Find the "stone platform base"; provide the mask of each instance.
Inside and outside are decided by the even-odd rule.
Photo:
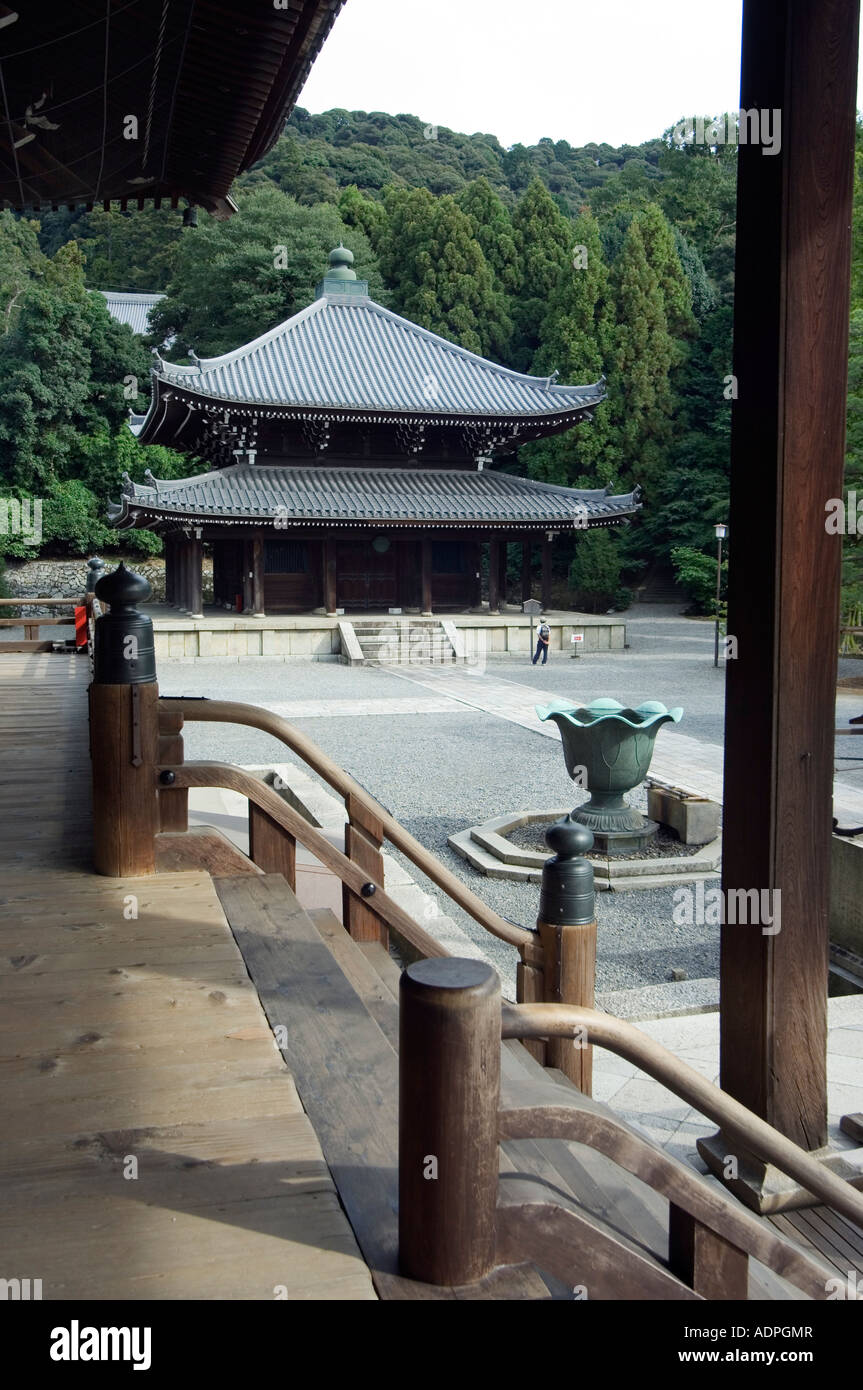
[[[163,604],[148,604],[141,607],[153,620],[156,662],[174,659],[214,659],[231,661],[252,658],[322,660],[340,661],[343,652],[338,622],[346,620],[360,625],[375,621],[383,627],[391,615],[349,611],[336,616],[319,613],[290,616],[236,614],[205,606],[203,617],[191,617]],[[464,635],[465,648],[484,660],[523,658],[531,651],[531,620],[516,609],[496,615],[485,612],[440,615]],[[589,658],[591,653],[623,651],[625,644],[625,624],[617,618],[569,613],[546,614],[551,633],[550,652],[571,655],[577,646],[570,641],[573,633],[582,633],[583,641],[577,645],[579,658]],[[394,625],[409,623],[412,615],[406,611],[389,619]]]
[[[508,813],[450,836],[447,841],[451,848],[480,872],[490,877],[518,881],[541,882],[543,865],[551,853],[532,851],[512,844],[506,837],[515,829],[528,824],[550,824],[569,814],[568,807],[550,811]],[[593,859],[595,888],[599,891],[619,891],[635,888],[651,888],[715,878],[719,875],[721,863],[721,839],[717,838],[696,855],[636,860],[607,855],[603,860]]]

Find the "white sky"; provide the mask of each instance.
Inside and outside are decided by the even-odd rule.
[[[414,114],[425,121],[468,134],[479,131],[496,135],[504,145],[534,143],[544,135],[578,145],[593,141],[636,144],[659,135],[680,118],[716,114],[739,106],[741,0],[492,0],[347,0],[300,96],[298,104],[316,113],[332,108]]]

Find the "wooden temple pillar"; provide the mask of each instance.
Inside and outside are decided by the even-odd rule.
[[[243,568],[242,573],[243,583],[242,587],[243,601],[243,613],[247,615],[253,613],[253,556],[252,549],[253,543],[251,538],[245,538],[242,543],[243,549]]]
[[[167,533],[163,539],[165,572],[165,603],[169,605],[173,604],[174,562],[174,546],[172,533]]]
[[[478,540],[469,543],[469,553],[471,569],[470,606],[480,611],[482,607],[482,542]]]
[[[522,604],[532,597],[531,581],[532,544],[530,540],[523,540],[522,545],[521,572],[521,598]]]
[[[327,615],[332,616],[336,615],[337,601],[337,563],[336,542],[334,536],[326,535],[322,542],[323,593],[324,607]]]
[[[489,541],[489,569],[488,574],[489,614],[500,614],[500,540],[496,537]]]
[[[177,583],[175,605],[180,611],[185,611],[188,606],[189,571],[187,543],[186,537],[181,533],[177,538],[176,544],[177,572]]]
[[[265,616],[264,581],[264,539],[262,535],[255,535],[250,543],[251,559],[251,603],[253,616]]]
[[[500,609],[505,611],[507,604],[507,580],[508,558],[508,543],[506,537],[501,537],[499,544],[499,577],[498,584]]]
[[[421,611],[424,616],[432,616],[432,544],[430,536],[424,531],[421,540]]]
[[[190,617],[203,617],[202,583],[203,547],[200,537],[193,536],[187,540],[188,558],[188,601],[187,610]]]
[[[543,607],[546,611],[551,608],[552,554],[552,542],[548,535],[544,535],[542,542],[542,568],[541,591],[541,602]]]
[[[721,941],[721,1087],[806,1150],[826,1144],[826,1042],[834,724],[842,537],[825,532],[825,504],[843,495],[852,203],[859,1],[744,0],[741,108],[758,110],[781,138],[770,152],[755,142],[739,145],[733,368],[737,389],[732,414],[728,633],[735,638],[736,659],[727,664],[722,890],[728,918],[731,893],[758,891],[760,922],[723,925]],[[703,1156],[720,1178],[727,1173],[728,1156],[738,1156],[740,1182],[731,1184],[745,1202],[763,1211],[770,1200],[772,1172],[740,1155],[740,1145],[720,1134],[698,1144]]]

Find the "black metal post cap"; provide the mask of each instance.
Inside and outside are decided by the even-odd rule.
[[[111,606],[113,613],[118,609],[134,609],[135,605],[148,599],[152,592],[151,585],[144,577],[129,569],[121,561],[115,569],[98,580],[94,591],[97,597]]]
[[[368,882],[363,884],[360,891],[362,896],[369,898],[375,894],[376,890],[376,885],[372,882]]]
[[[546,843],[555,853],[543,866],[538,919],[543,922],[562,925],[577,925],[593,922],[595,914],[594,877],[593,865],[584,856],[594,845],[594,836],[590,829],[567,817],[550,826],[545,835]]]
[[[545,835],[546,843],[562,862],[588,853],[594,847],[594,834],[588,827],[567,818],[551,825]]]
[[[165,770],[160,773],[159,780],[162,785],[169,786],[174,784],[176,780],[176,776],[174,772],[170,770]]]

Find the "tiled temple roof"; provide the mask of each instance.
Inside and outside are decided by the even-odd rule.
[[[110,509],[113,524],[221,520],[259,523],[277,520],[279,526],[326,523],[358,525],[398,524],[464,526],[519,526],[557,529],[618,523],[639,509],[638,492],[614,496],[603,490],[569,489],[490,470],[397,469],[320,466],[286,466],[241,463],[190,478],[127,488],[120,506]]]
[[[477,418],[537,419],[589,411],[605,398],[604,382],[584,385],[557,385],[551,379],[522,374],[493,363],[397,315],[363,294],[325,293],[305,309],[247,345],[215,358],[197,360],[193,366],[176,366],[160,360],[155,372],[157,386],[150,412],[139,428],[143,442],[162,442],[155,426],[157,396],[173,386],[209,402],[267,407],[352,410]]]

